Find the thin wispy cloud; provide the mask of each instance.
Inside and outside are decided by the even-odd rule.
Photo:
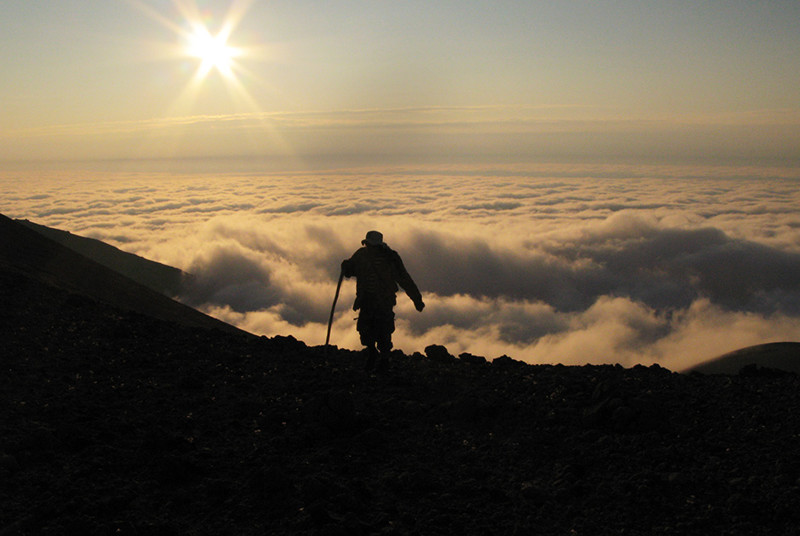
[[[423,131],[459,131],[489,134],[603,133],[607,134],[636,132],[654,134],[687,130],[691,136],[691,129],[727,130],[731,128],[788,128],[794,132],[800,129],[800,112],[791,109],[755,110],[740,112],[689,114],[659,118],[645,117],[621,117],[613,110],[571,105],[533,106],[492,106],[441,106],[276,112],[253,111],[234,113],[178,115],[131,120],[67,123],[7,129],[0,132],[0,138],[11,140],[60,137],[81,138],[88,136],[137,134],[175,131],[195,127],[251,131],[258,130],[283,132],[288,135],[296,131],[323,129],[343,130],[412,129]]]

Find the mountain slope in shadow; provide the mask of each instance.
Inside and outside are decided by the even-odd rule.
[[[176,268],[143,258],[134,254],[126,252],[99,240],[84,237],[65,231],[37,224],[28,220],[15,220],[19,223],[68,248],[137,282],[170,297],[180,296],[184,280],[190,276]]]
[[[764,368],[785,371],[800,374],[800,342],[776,342],[743,348],[717,357],[690,368],[687,372],[699,372],[705,374],[736,374],[746,367]]]
[[[42,283],[64,289],[110,305],[160,319],[184,325],[244,333],[236,328],[180,303],[78,253],[15,221],[0,214],[0,269],[17,272]]]

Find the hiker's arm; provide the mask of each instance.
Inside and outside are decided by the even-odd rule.
[[[405,268],[403,263],[399,255],[395,253],[394,257],[394,261],[396,272],[396,281],[414,303],[417,310],[421,312],[425,305],[420,292],[417,286]]]

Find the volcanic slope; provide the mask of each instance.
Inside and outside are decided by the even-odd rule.
[[[756,368],[760,367],[788,371],[795,373],[800,373],[800,342],[775,342],[743,348],[723,355],[692,367],[689,371],[695,371],[707,374],[731,374],[736,373],[745,367]]]
[[[65,231],[40,225],[27,220],[16,220],[21,224],[66,247],[141,284],[171,297],[180,295],[185,281],[191,276],[176,268],[152,261],[124,251],[98,240],[81,236]]]
[[[800,435],[800,386],[795,375],[762,370],[735,376],[680,375],[661,368],[529,366],[504,356],[489,363],[476,356],[451,357],[443,347],[428,347],[426,355],[393,353],[387,371],[365,374],[361,354],[333,348],[327,353],[289,337],[259,338],[234,330],[207,329],[155,318],[98,298],[84,287],[49,284],[61,270],[77,271],[58,262],[45,277],[10,268],[5,257],[0,264],[0,329],[3,395],[0,399],[0,524],[1,534],[434,534],[749,534],[792,534],[800,522],[798,439]],[[14,246],[20,256],[34,242]]]
[[[52,240],[20,223],[0,215],[0,269],[25,274],[28,278],[78,294],[87,296],[104,303],[157,318],[191,326],[214,328],[226,331],[242,332],[236,328],[206,315],[188,306],[179,303],[158,292],[84,256],[74,250]]]

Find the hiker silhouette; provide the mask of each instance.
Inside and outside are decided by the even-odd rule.
[[[357,327],[362,344],[366,347],[367,355],[366,369],[371,369],[380,355],[380,365],[385,365],[387,356],[393,347],[391,338],[395,328],[393,307],[396,303],[396,293],[399,285],[412,300],[417,310],[421,312],[425,306],[420,292],[405,267],[398,253],[390,248],[383,240],[382,233],[372,230],[367,233],[361,247],[348,259],[342,262],[342,275],[347,278],[356,277],[356,296],[353,309],[359,311]]]

